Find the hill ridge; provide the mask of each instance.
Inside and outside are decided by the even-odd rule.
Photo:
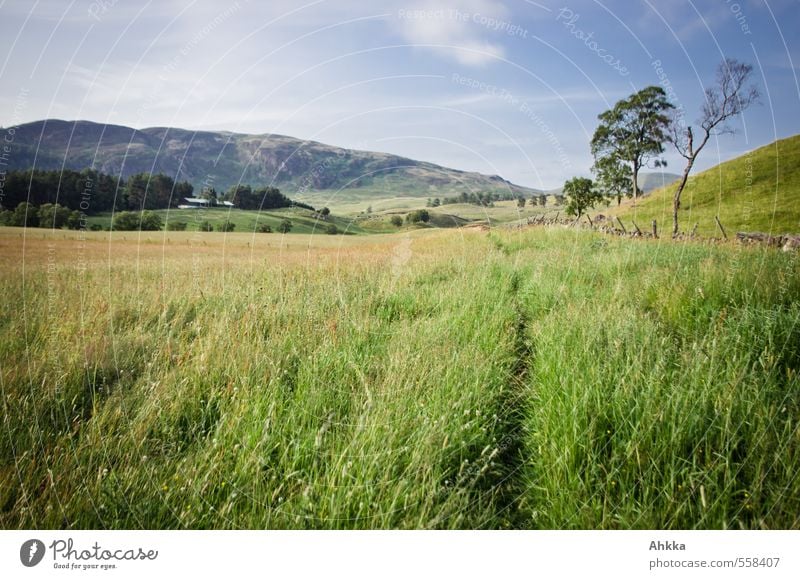
[[[219,191],[238,183],[277,186],[291,194],[300,195],[345,189],[369,199],[379,192],[392,196],[441,197],[467,191],[503,191],[529,196],[539,194],[538,190],[517,185],[499,176],[451,168],[394,154],[337,147],[322,142],[269,133],[253,134],[224,131],[195,130],[176,127],[154,127],[136,128],[87,120],[44,119],[17,126],[7,169],[28,169],[35,165],[37,169],[81,169],[92,167],[104,173],[126,177],[138,172],[162,172],[178,180],[188,180],[198,189],[210,183]]]

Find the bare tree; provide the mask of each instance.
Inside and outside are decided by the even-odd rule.
[[[686,165],[673,196],[673,236],[678,234],[678,214],[681,196],[697,157],[712,136],[736,132],[727,122],[730,118],[740,114],[759,99],[759,92],[754,85],[747,86],[753,69],[752,65],[740,62],[734,59],[727,58],[717,67],[715,85],[705,90],[705,102],[698,122],[701,132],[697,142],[691,125],[685,125],[681,117],[675,114],[670,126],[668,139],[675,147],[680,155],[686,159]]]

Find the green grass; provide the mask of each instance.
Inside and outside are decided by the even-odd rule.
[[[39,230],[0,229],[1,262],[0,348],[3,421],[0,439],[0,528],[800,528],[800,270],[797,255],[759,248],[624,240],[557,227],[522,231],[409,230],[390,235],[339,237],[321,235],[261,236],[160,232],[132,235],[55,233],[39,239]]]
[[[750,232],[759,231],[773,234],[800,233],[800,135],[775,142],[691,177],[682,195],[679,223],[681,231],[689,232],[697,222],[699,235],[722,237],[713,217],[719,217],[729,236],[741,231]],[[675,185],[656,190],[633,207],[630,201],[624,202],[620,209],[600,210],[595,213],[618,215],[625,221],[635,220],[642,229],[650,227],[651,220],[656,219],[662,231],[671,231],[672,217],[672,201]],[[703,152],[712,155],[712,150]]]

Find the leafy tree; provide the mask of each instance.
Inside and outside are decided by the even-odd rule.
[[[259,223],[256,228],[256,231],[260,233],[272,233],[272,229],[270,225],[266,223]]]
[[[230,187],[224,195],[224,200],[231,202],[237,207],[244,209],[258,209],[258,200],[251,187],[247,185],[238,184]]]
[[[633,195],[631,184],[632,184],[632,172],[630,166],[621,161],[615,155],[609,155],[597,159],[592,169],[596,176],[596,185],[606,196],[616,198],[618,206],[621,202],[622,195],[629,197]]]
[[[280,190],[274,187],[268,187],[256,190],[254,193],[258,201],[258,206],[254,209],[269,209],[285,207],[289,207],[293,205],[292,201],[281,193]]]
[[[661,166],[662,162],[658,157],[664,151],[663,144],[667,139],[670,122],[669,111],[675,107],[667,100],[665,91],[659,86],[649,86],[625,99],[618,101],[613,108],[602,113],[598,117],[600,121],[591,141],[591,151],[597,163],[603,158],[611,156],[622,162],[630,163],[631,173],[631,184],[635,204],[639,192],[637,180],[640,168],[647,166],[650,160],[655,159],[655,166]]]
[[[39,207],[38,213],[39,217],[39,226],[46,228],[60,229],[66,225],[71,213],[68,208],[58,204],[45,203]]]
[[[187,228],[187,223],[180,221],[168,221],[166,228],[169,231],[185,231]]]
[[[547,203],[547,196],[545,195],[540,195],[538,198],[539,205],[543,207],[545,207]]]
[[[432,203],[432,207],[437,207],[441,206],[441,200],[438,198],[434,198]]]
[[[155,175],[140,173],[131,176],[127,181],[125,186],[127,207],[132,210],[155,209],[169,208],[177,205],[181,197],[172,195],[176,184],[171,177],[160,173]],[[191,196],[191,186],[187,183],[181,186],[181,191],[188,191],[188,196]]]
[[[168,204],[160,208],[174,207],[181,203],[184,198],[192,197],[194,189],[192,185],[186,181],[174,183],[174,194],[171,194]],[[209,197],[212,201],[211,205],[216,205],[217,197],[216,192],[213,187],[208,190],[209,195],[213,194],[214,195]]]
[[[430,220],[430,216],[429,212],[425,209],[420,209],[411,212],[405,216],[408,223],[419,223],[421,222],[426,223]]]
[[[330,216],[330,209],[327,207],[323,207],[319,212],[321,216],[327,217],[329,214]]]
[[[234,231],[235,227],[235,223],[229,221],[225,221],[218,224],[217,229],[221,232],[230,232]]]
[[[76,210],[70,211],[65,223],[67,228],[73,230],[77,230],[81,229],[82,217],[82,213]]]
[[[204,232],[209,232],[213,231],[213,226],[208,220],[204,220],[199,224],[198,229],[199,231]]]
[[[210,202],[210,206],[216,206],[218,203],[218,193],[214,187],[204,187],[200,195],[200,198],[208,200]],[[180,195],[181,198],[188,197],[185,195]]]
[[[401,227],[403,223],[403,219],[398,215],[394,215],[390,218],[390,222],[393,226],[397,227]]]
[[[752,65],[742,63],[734,59],[726,58],[717,68],[714,86],[705,90],[705,101],[698,123],[700,130],[699,140],[695,142],[695,136],[691,125],[686,125],[678,114],[673,116],[668,139],[687,162],[673,196],[673,236],[678,234],[678,211],[680,207],[681,196],[697,157],[712,136],[736,132],[728,123],[729,119],[740,114],[759,99],[759,93],[756,87],[748,84],[753,70]]]
[[[526,204],[526,201],[524,197],[521,196],[517,198],[517,204],[518,208],[524,208]]]
[[[283,219],[279,225],[277,230],[281,233],[286,234],[288,233],[292,230],[293,226],[292,222],[288,219]]]
[[[576,216],[580,218],[584,211],[593,207],[595,204],[603,199],[603,195],[597,191],[591,179],[580,177],[574,177],[566,182],[563,189],[568,201],[566,209],[567,214]]]
[[[334,223],[331,223],[326,225],[325,229],[325,233],[331,235],[335,235],[339,233],[339,229],[338,228]]]
[[[23,202],[17,205],[11,217],[11,221],[10,225],[21,227],[36,227],[39,223],[39,216],[38,209],[30,203],[26,202]]]

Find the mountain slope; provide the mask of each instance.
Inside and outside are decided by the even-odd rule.
[[[737,231],[759,231],[777,234],[800,232],[800,134],[777,141],[690,177],[682,196],[679,222],[681,231],[690,231],[696,222],[699,234],[720,236],[713,217],[719,217],[729,236],[733,236]],[[652,219],[656,219],[662,232],[671,227],[673,184],[656,190],[633,206],[631,201],[626,201],[619,207],[597,212],[621,216],[625,220],[635,219],[639,226],[649,228]]]
[[[298,198],[339,190],[369,198],[402,196],[423,197],[443,196],[468,191],[489,191],[531,195],[538,191],[515,185],[499,177],[457,170],[384,153],[351,150],[279,135],[251,135],[227,132],[194,131],[160,127],[138,130],[127,127],[82,121],[44,120],[17,126],[7,169],[27,169],[33,166],[40,169],[82,169],[90,166],[104,172],[125,177],[138,172],[162,172],[179,180],[188,180],[199,190],[205,183],[222,191],[239,182],[255,185],[273,185]]]

